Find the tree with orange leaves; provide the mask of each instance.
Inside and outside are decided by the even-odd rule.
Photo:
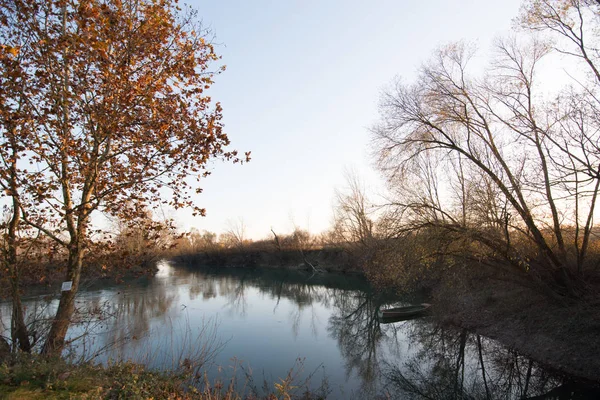
[[[21,145],[18,156],[18,195],[20,217],[26,225],[39,230],[68,251],[66,281],[72,281],[72,290],[62,292],[56,315],[43,349],[43,353],[59,353],[63,347],[80,279],[84,256],[91,240],[91,218],[94,213],[101,212],[127,219],[133,219],[148,206],[168,205],[174,208],[191,207],[197,215],[206,212],[194,203],[192,195],[201,191],[192,183],[209,174],[206,163],[215,157],[235,162],[249,161],[249,153],[239,158],[236,151],[228,151],[229,139],[223,130],[221,106],[205,94],[222,68],[210,69],[219,58],[208,38],[208,32],[198,24],[196,11],[180,8],[174,0],[0,0],[0,38],[4,57],[14,61],[23,78],[21,87],[2,96],[3,107],[15,107],[17,96],[24,94],[27,106],[26,121],[32,132]],[[2,70],[3,80],[11,81],[10,71]],[[2,124],[0,131],[5,138],[9,128]]]

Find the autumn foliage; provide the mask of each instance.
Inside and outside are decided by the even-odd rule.
[[[221,106],[206,93],[224,67],[214,64],[219,60],[206,30],[198,23],[195,10],[181,8],[174,0],[0,0],[0,131],[2,135],[0,181],[5,194],[12,198],[21,227],[31,233],[40,232],[69,252],[65,280],[73,281],[73,291],[63,293],[55,322],[45,347],[48,352],[61,348],[81,273],[82,261],[94,238],[102,237],[91,227],[92,214],[101,212],[127,220],[142,217],[148,207],[167,205],[174,208],[192,207],[197,215],[205,212],[192,198],[199,191],[196,182],[210,173],[206,168],[207,162],[215,157],[239,163],[250,158],[248,152],[242,160],[235,151],[226,150],[230,140],[223,130]]]

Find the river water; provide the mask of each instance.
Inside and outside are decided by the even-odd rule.
[[[114,360],[133,360],[157,369],[194,368],[205,372],[210,382],[235,380],[240,391],[263,393],[289,378],[297,395],[307,388],[330,399],[423,398],[435,399],[458,398],[483,399],[560,398],[597,398],[598,394],[566,377],[547,371],[535,362],[491,340],[460,330],[440,326],[431,317],[387,324],[379,323],[377,309],[391,301],[376,294],[362,278],[339,275],[312,275],[296,271],[224,269],[193,269],[173,266],[161,261],[158,274],[150,279],[113,285],[102,282],[88,285],[79,295],[77,320],[70,329],[69,337],[73,340],[68,356],[104,363]],[[29,317],[50,315],[58,297],[57,293],[27,297],[26,302]],[[5,335],[10,306],[4,302],[0,307]]]

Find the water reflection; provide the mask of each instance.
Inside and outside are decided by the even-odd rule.
[[[100,336],[105,348],[109,346],[113,352],[113,358],[119,354],[125,354],[128,347],[138,348],[142,342],[141,340],[150,336],[152,323],[163,325],[178,317],[180,310],[177,306],[179,297],[177,291],[172,291],[166,282],[157,282],[158,284],[152,285],[152,290],[126,290],[115,294],[104,309],[104,313],[113,317],[107,319]]]
[[[418,348],[412,356],[400,363],[387,363],[383,375],[390,393],[397,393],[391,398],[434,399],[600,399],[600,393],[597,389],[548,371],[535,362],[496,342],[462,330],[444,328],[432,322],[420,321],[410,324],[406,330],[407,338],[417,344]]]
[[[465,331],[442,327],[430,318],[383,325],[376,316],[384,299],[374,293],[359,280],[352,282],[356,287],[348,287],[348,283],[311,281],[303,274],[262,272],[248,276],[246,271],[235,270],[237,285],[228,286],[232,304],[246,303],[244,292],[246,287],[257,287],[275,301],[276,309],[282,297],[291,300],[297,306],[291,315],[292,334],[296,336],[302,313],[317,303],[330,309],[331,313],[327,322],[327,334],[336,341],[343,359],[346,381],[358,378],[359,385],[353,390],[356,397],[373,398],[380,395],[390,398],[459,399],[598,398],[599,392],[548,371],[533,361],[493,341]],[[213,278],[225,274],[231,279],[231,271],[195,273]],[[311,315],[311,332],[316,335],[316,325]]]
[[[85,337],[79,344],[79,352],[100,361],[117,358],[134,359],[158,368],[177,368],[185,359],[211,360],[217,366],[227,366],[235,356],[272,381],[285,375],[298,357],[306,357],[306,370],[308,374],[321,365],[325,367],[333,398],[456,399],[567,399],[600,398],[600,393],[564,377],[552,373],[531,360],[488,339],[463,331],[439,326],[430,318],[381,325],[377,317],[378,308],[389,301],[371,290],[358,276],[312,275],[291,271],[226,269],[196,270],[162,264],[158,275],[150,281],[132,283],[128,286],[92,287],[79,298],[80,315],[88,315],[99,309],[93,330],[88,321],[73,324],[70,337]],[[4,303],[0,310],[6,316]]]
[[[376,378],[379,373],[379,367],[378,350],[381,340],[384,336],[381,325],[377,317],[378,305],[371,292],[360,292],[350,295],[341,292],[335,297],[333,305],[336,311],[330,318],[328,330],[333,338],[338,341],[341,353],[345,360],[346,376],[349,379],[354,371],[362,381],[361,393],[376,393]]]

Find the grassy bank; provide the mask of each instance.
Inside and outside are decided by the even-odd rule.
[[[46,359],[35,356],[22,356],[15,360],[0,364],[0,399],[129,399],[181,399],[222,400],[263,399],[269,400],[284,399],[324,399],[328,393],[312,392],[299,384],[292,382],[291,375],[272,385],[272,389],[265,394],[256,394],[248,381],[242,383],[233,380],[209,382],[205,375],[189,372],[184,368],[176,372],[154,372],[132,363],[116,363],[106,367],[90,364],[73,365],[59,359]]]
[[[186,394],[181,385],[183,377],[175,375],[166,375],[150,372],[137,365],[125,363],[110,366],[105,368],[88,364],[73,366],[61,360],[46,360],[39,357],[22,357],[14,362],[2,364],[0,368],[0,398],[9,399],[62,399],[75,398],[98,399],[129,398],[168,398],[172,396],[186,398]]]

